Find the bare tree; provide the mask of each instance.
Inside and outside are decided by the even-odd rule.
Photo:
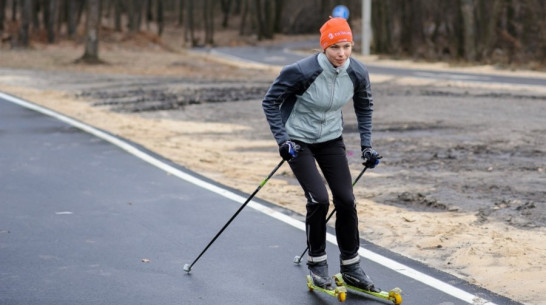
[[[203,0],[203,17],[204,22],[205,34],[204,43],[207,45],[213,45],[214,43],[214,1],[208,0]]]
[[[187,0],[186,19],[186,24],[185,28],[184,37],[185,43],[190,45],[192,47],[196,45],[195,31],[194,24],[194,0]]]
[[[185,0],[179,0],[177,1],[178,11],[178,25],[183,25],[184,23],[184,16]]]
[[[153,21],[154,20],[153,15],[153,1],[151,0],[146,0],[145,19],[146,24],[146,28],[149,32],[150,28],[150,25]]]
[[[55,22],[57,19],[57,0],[48,0],[48,6],[44,8],[44,16],[46,11],[48,12],[47,15],[48,17],[46,21],[45,19],[46,24],[48,41],[50,43],[54,43],[55,41],[55,33],[56,35],[55,26]]]
[[[4,29],[5,12],[6,6],[6,1],[8,0],[0,0],[0,31],[3,31]]]
[[[12,2],[11,17],[11,21],[16,21],[17,19],[17,12],[18,2],[17,0],[13,0]]]
[[[273,19],[273,29],[274,33],[280,33],[282,30],[282,17],[284,6],[285,1],[283,0],[275,0],[275,7]]]
[[[122,0],[114,0],[114,28],[116,32],[121,32],[122,30],[122,24],[121,24],[123,8],[123,4]]]
[[[236,15],[240,15],[242,10],[242,5],[244,0],[234,0],[234,6],[233,13]]]
[[[274,35],[275,17],[274,15],[276,11],[275,8],[276,2],[268,0],[254,0],[254,13],[258,27],[258,39],[273,39]]]
[[[20,42],[23,47],[28,47],[29,45],[29,36],[32,11],[32,0],[23,0],[21,10],[21,17],[20,38]]]
[[[243,36],[245,33],[247,18],[249,9],[250,1],[252,0],[241,0],[241,16],[239,30],[239,35]]]
[[[39,0],[33,0],[31,6],[31,15],[32,25],[33,29],[37,30],[40,28],[39,11],[42,9],[41,4]]]
[[[491,0],[487,1],[479,1],[476,21],[476,27],[480,33],[477,41],[476,51],[481,59],[489,57],[492,52],[493,47],[498,37],[497,32],[497,24],[502,7],[502,0]]]
[[[372,13],[373,33],[372,51],[382,54],[434,60],[461,60],[508,64],[546,64],[546,6],[543,0],[470,0],[443,1],[407,0],[375,0]],[[321,24],[325,21],[335,5],[344,4],[351,10],[350,23],[361,18],[361,1],[349,0],[300,0],[296,1],[274,0],[109,0],[108,10],[114,10],[114,27],[119,33],[127,26],[130,32],[139,32],[143,16],[150,30],[152,22],[156,22],[158,35],[162,35],[164,28],[170,25],[183,25],[184,44],[189,47],[214,44],[215,16],[218,16],[223,28],[228,28],[231,16],[240,17],[239,35],[256,34],[258,39],[272,39],[276,33],[316,33]],[[3,37],[10,37],[13,45],[28,46],[38,27],[38,16],[47,32],[48,42],[53,43],[61,37],[65,28],[70,39],[76,39],[84,6],[98,0],[0,0],[0,31],[4,31]],[[11,13],[11,21],[6,20],[6,15]],[[86,32],[86,40],[93,36]],[[199,33],[204,33],[204,40],[200,38]],[[127,25],[121,22],[127,17]],[[289,4],[290,10],[284,9]]]
[[[125,3],[127,3],[128,11],[129,27],[129,31],[134,33],[140,31],[142,21],[143,1],[144,0],[130,0]]]
[[[475,20],[474,11],[474,0],[460,0],[460,4],[461,14],[463,23],[463,42],[464,56],[467,61],[476,61],[476,46],[475,41],[476,37],[475,32],[475,27],[474,18]]]
[[[93,64],[102,63],[98,56],[99,46],[99,42],[101,7],[101,0],[86,0],[87,4],[86,26],[85,45],[85,51],[82,57],[77,61],[80,62]]]
[[[158,35],[161,36],[163,32],[164,28],[164,10],[163,1],[165,0],[157,0],[157,5],[156,9],[157,15],[156,20],[157,18]]]
[[[375,52],[380,53],[390,53],[392,48],[392,41],[393,27],[392,22],[394,18],[390,18],[391,10],[390,5],[390,1],[380,1],[374,4],[374,14],[372,14],[372,27],[374,30],[374,48]]]
[[[64,24],[65,24],[68,18],[67,4],[67,0],[58,0],[58,11],[57,18],[54,22],[56,26],[56,32],[61,32],[62,26]]]
[[[220,1],[222,14],[223,15],[222,22],[222,27],[227,29],[229,17],[231,8],[232,0],[222,0]]]
[[[125,3],[127,7],[127,12],[128,28],[130,32],[135,32],[136,30],[136,26],[134,14],[135,14],[135,5],[134,1],[128,0],[130,1],[125,1]]]
[[[67,29],[68,35],[70,38],[74,38],[76,31],[78,20],[78,3],[79,1],[71,0],[73,1],[68,1],[67,6]]]

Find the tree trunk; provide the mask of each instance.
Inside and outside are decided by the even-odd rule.
[[[242,11],[242,6],[244,1],[242,0],[235,0],[235,4],[234,6],[233,13],[236,15],[240,15]]]
[[[134,3],[135,7],[134,13],[135,23],[135,27],[134,31],[136,32],[140,31],[142,23],[143,2],[145,0],[133,0],[131,1],[136,3]]]
[[[409,27],[412,32],[412,39],[410,47],[413,51],[413,54],[419,57],[422,57],[426,54],[425,49],[426,49],[424,37],[423,14],[423,3],[426,3],[428,1],[420,0],[414,0],[410,8],[410,15],[411,15]]]
[[[123,7],[122,0],[114,0],[114,30],[117,32],[122,32],[122,17]]]
[[[407,7],[410,6],[405,1],[400,2],[401,19],[400,21],[401,25],[400,46],[401,50],[399,50],[403,53],[409,54],[411,51],[412,32],[409,25],[411,22],[411,13]]]
[[[284,4],[284,0],[275,0],[274,20],[273,28],[273,32],[276,33],[281,33],[282,29],[282,20]]]
[[[57,20],[55,20],[56,28],[56,32],[60,32],[61,30],[62,25],[67,21],[68,12],[67,11],[67,7],[68,5],[67,0],[59,0],[58,7],[59,5],[58,9]]]
[[[273,39],[274,35],[274,26],[275,18],[274,16],[275,10],[274,8],[275,4],[274,2],[270,0],[266,0],[264,4],[263,2],[264,8],[264,12],[263,10],[264,16],[264,26],[263,31],[265,40],[266,39]]]
[[[213,15],[214,7],[214,1],[208,0],[203,0],[204,8],[203,6],[204,20],[205,36],[204,41],[205,45],[211,45],[211,47],[214,43],[213,34],[214,36],[214,13]]]
[[[184,25],[184,12],[185,4],[184,6],[185,1],[183,0],[179,0],[178,3],[178,25]]]
[[[480,0],[480,15],[479,19],[482,23],[481,25],[477,25],[477,29],[482,29],[478,39],[476,40],[478,45],[477,44],[476,48],[478,59],[488,58],[492,52],[496,41],[498,36],[497,33],[497,25],[502,6],[501,0]]]
[[[67,4],[67,10],[68,14],[67,19],[67,30],[69,38],[74,39],[76,32],[77,24],[78,20],[78,9],[77,2],[73,1],[69,1]]]
[[[48,10],[48,17],[46,23],[48,42],[49,43],[54,43],[55,41],[55,37],[56,31],[55,22],[57,19],[57,0],[48,0],[48,6],[44,8],[44,12]]]
[[[241,36],[245,35],[245,29],[248,12],[248,1],[251,1],[249,0],[241,0],[242,2],[241,6],[242,4],[241,20],[239,30],[239,35]]]
[[[392,35],[391,37],[392,30],[391,21],[389,17],[392,13],[389,6],[391,1],[381,1],[373,5],[372,10],[372,21],[374,32],[374,51],[377,53],[390,53],[392,44]]]
[[[193,13],[194,15],[194,0],[187,0],[186,20],[185,35],[185,41],[187,45],[189,43],[190,47],[194,47],[196,43],[195,39],[194,24]]]
[[[93,64],[102,63],[98,56],[100,21],[101,4],[101,0],[86,0],[87,4],[86,30],[85,41],[85,51],[82,57],[77,62],[81,62]]]
[[[331,14],[329,10],[333,9],[332,8],[329,0],[320,0],[319,3],[319,11],[321,16],[328,16]],[[324,17],[323,19],[325,19]]]
[[[32,0],[23,0],[21,9],[21,17],[20,38],[20,42],[23,47],[28,47],[29,45],[29,32],[31,20],[32,10]]]
[[[476,46],[474,10],[474,5],[473,0],[460,0],[460,5],[461,15],[463,23],[463,44],[464,56],[467,61],[476,61]]]
[[[77,16],[75,24],[77,28],[78,23],[79,24],[80,24],[82,13],[83,15],[83,11],[86,4],[86,0],[71,0],[69,1],[74,1],[76,4],[77,13],[76,16]]]
[[[135,32],[136,25],[135,24],[135,16],[134,18],[135,10],[135,5],[134,1],[130,0],[126,0],[125,2],[127,6],[127,14],[128,26],[129,32]]]
[[[222,23],[222,28],[224,28],[224,29],[228,27],[229,15],[230,13],[232,0],[222,0],[220,1],[221,5],[221,8],[223,16]]]
[[[161,36],[163,32],[164,26],[164,17],[163,0],[157,0],[157,17],[156,15],[158,31],[158,36]]]
[[[146,0],[145,20],[146,26],[146,28],[149,32],[150,28],[150,23],[153,22],[153,5],[152,0]]]
[[[41,10],[40,0],[33,0],[32,3],[32,9],[31,7],[32,14],[31,12],[32,23],[33,29],[36,30],[40,29],[40,25],[39,14],[40,8]]]
[[[43,2],[43,6],[44,8],[42,11],[42,13],[43,23],[46,30],[47,31],[50,20],[50,1],[48,0],[39,0]],[[1,3],[2,0],[0,0]]]
[[[5,11],[6,5],[6,1],[8,0],[0,0],[0,31],[3,31],[4,29]]]
[[[16,21],[17,19],[17,12],[18,2],[17,0],[13,0],[12,4],[11,15],[11,21]]]
[[[262,4],[261,0],[254,0],[254,14],[253,14],[256,19],[258,36],[258,40],[261,40],[265,38],[265,26],[266,28],[265,22],[265,18],[263,15]]]

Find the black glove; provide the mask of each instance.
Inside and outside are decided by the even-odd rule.
[[[279,153],[282,158],[286,161],[289,161],[294,158],[297,157],[298,153],[301,149],[301,147],[297,144],[289,140],[285,142],[279,146]]]
[[[378,154],[375,150],[370,147],[362,147],[362,154],[361,156],[363,160],[363,165],[367,167],[368,168],[373,168],[377,165],[378,165],[382,156]]]

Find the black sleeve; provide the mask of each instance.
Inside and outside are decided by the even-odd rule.
[[[355,112],[357,117],[358,127],[361,139],[361,146],[371,147],[372,145],[371,140],[372,126],[373,100],[370,81],[368,72],[366,68],[363,64],[356,62],[352,77],[355,88],[353,99]]]
[[[284,127],[284,124],[287,117],[283,119],[283,115],[281,113],[281,107],[289,106],[290,110],[292,108],[296,98],[297,87],[302,77],[299,65],[297,63],[283,67],[279,75],[270,87],[262,102],[262,107],[271,130],[276,140],[279,145],[290,139]],[[292,103],[292,105],[282,105],[285,103]]]

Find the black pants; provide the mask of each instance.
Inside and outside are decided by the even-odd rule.
[[[318,144],[309,144],[297,142],[303,148],[299,155],[288,163],[304,191],[307,201],[306,230],[310,256],[317,257],[326,255],[326,221],[329,205],[329,198],[326,186],[318,170],[318,165],[332,193],[334,205],[336,209],[336,221],[335,225],[337,240],[339,246],[341,259],[350,259],[356,257],[359,245],[358,221],[352,184],[346,153],[346,149],[342,138]]]

